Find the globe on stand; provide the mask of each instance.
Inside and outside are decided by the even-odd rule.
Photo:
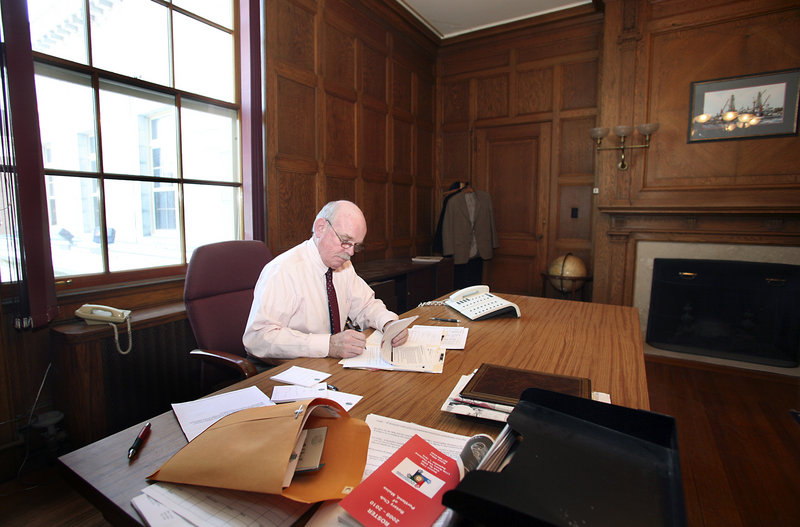
[[[579,290],[583,286],[588,275],[586,266],[582,260],[571,253],[567,253],[556,258],[550,265],[548,271],[548,276],[552,286],[563,294],[572,293]]]

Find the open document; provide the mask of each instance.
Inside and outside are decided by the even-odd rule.
[[[423,325],[417,324],[410,328],[408,340],[417,344],[440,345],[448,349],[464,349],[466,344],[469,328],[465,327],[435,326]]]
[[[404,329],[408,327],[417,317],[415,316],[397,321],[389,325],[385,334],[378,331],[373,332],[367,340],[365,351],[359,356],[340,360],[340,364],[346,368],[353,368],[438,373],[442,372],[445,356],[446,348],[441,345],[441,335],[438,342],[433,344],[419,343],[410,340],[411,333],[409,329],[409,340],[401,346],[391,346],[391,340]]]
[[[254,386],[188,402],[172,404],[173,411],[188,441],[192,441],[197,436],[218,420],[232,413],[249,408],[274,405],[267,395],[255,386]]]

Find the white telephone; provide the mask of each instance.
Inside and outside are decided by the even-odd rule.
[[[130,319],[131,310],[118,309],[108,306],[92,304],[84,304],[74,312],[76,316],[85,320],[87,324],[92,325],[108,324],[112,326],[114,330],[116,347],[118,352],[124,355],[130,352],[132,345],[132,335]],[[127,322],[128,336],[128,349],[124,351],[120,348],[117,324]]]
[[[517,305],[511,302],[501,298],[489,292],[489,287],[485,285],[476,285],[458,291],[452,294],[444,303],[473,321],[486,319],[503,315],[512,315],[518,318],[520,317],[520,311]]]

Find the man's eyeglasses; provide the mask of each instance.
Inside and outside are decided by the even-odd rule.
[[[342,248],[347,249],[353,248],[354,252],[359,252],[363,250],[365,246],[361,243],[354,243],[348,240],[344,240],[338,233],[333,226],[330,221],[326,219],[326,221],[331,228],[338,239]]]

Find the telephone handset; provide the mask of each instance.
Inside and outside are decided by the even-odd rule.
[[[87,324],[92,325],[108,324],[112,326],[114,330],[116,347],[118,352],[124,355],[130,352],[132,345],[132,335],[130,319],[131,311],[102,305],[90,304],[84,304],[75,311],[75,315],[80,318],[84,319]],[[117,324],[127,322],[128,336],[128,349],[124,351],[120,348]]]
[[[464,299],[471,296],[480,294],[489,293],[490,289],[487,285],[475,285],[460,290],[453,293],[450,297],[450,299],[455,301]]]
[[[91,304],[85,304],[75,311],[75,315],[86,320],[86,323],[91,325],[100,324],[104,324],[109,322],[116,323],[122,323],[128,318],[131,312],[130,310],[122,310],[107,306]]]
[[[517,305],[511,302],[497,296],[489,292],[489,287],[485,285],[475,285],[455,292],[445,301],[445,305],[449,306],[473,321],[486,319],[503,315],[510,315],[520,318],[520,311]]]

